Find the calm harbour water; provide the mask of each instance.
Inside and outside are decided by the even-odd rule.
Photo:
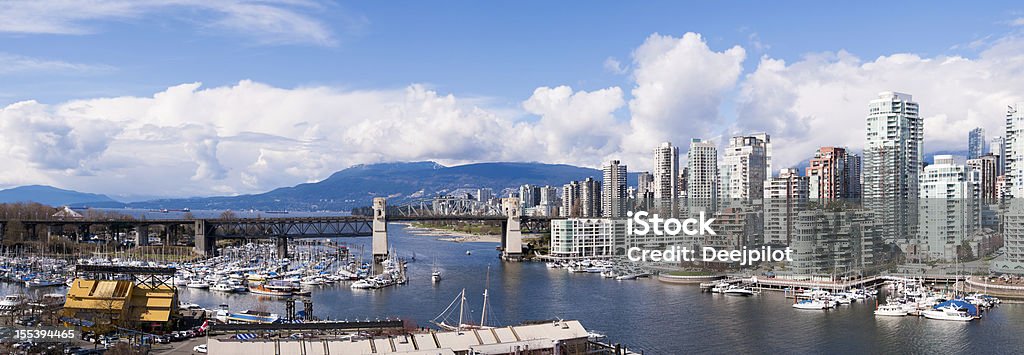
[[[648,354],[673,354],[686,352],[807,353],[1024,353],[1024,305],[1004,304],[988,312],[982,320],[968,323],[934,321],[916,317],[875,318],[872,313],[874,302],[858,303],[827,312],[795,310],[779,292],[766,292],[758,296],[746,298],[703,293],[695,286],[669,285],[650,279],[619,281],[601,278],[598,274],[570,274],[561,269],[549,269],[542,263],[503,263],[498,260],[494,243],[455,243],[436,240],[437,236],[413,236],[401,225],[393,224],[389,226],[389,241],[406,259],[414,253],[418,260],[409,264],[410,283],[406,285],[377,290],[353,290],[345,283],[322,287],[313,292],[314,313],[319,317],[335,319],[400,318],[412,320],[421,326],[430,326],[429,321],[446,308],[464,287],[467,293],[467,318],[478,321],[487,271],[490,265],[489,324],[510,325],[524,321],[559,318],[580,320],[587,329],[608,335],[608,340]],[[250,295],[224,295],[203,290],[181,289],[179,299],[211,308],[227,303],[232,310],[261,309],[284,314],[283,300]],[[434,285],[429,278],[435,256],[445,278]],[[362,244],[369,251],[370,238],[350,238],[342,240],[355,250]],[[302,310],[301,301],[295,307]]]

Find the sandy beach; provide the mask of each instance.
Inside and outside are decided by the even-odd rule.
[[[460,242],[482,242],[501,243],[501,235],[479,235],[456,231],[442,229],[426,228],[418,227],[414,226],[410,223],[401,223],[406,225],[406,230],[412,234],[416,235],[436,237],[437,240],[462,243]]]

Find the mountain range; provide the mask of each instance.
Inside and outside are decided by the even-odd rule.
[[[391,204],[429,198],[463,189],[491,188],[498,197],[507,189],[514,189],[523,184],[547,185],[560,187],[567,182],[592,177],[599,181],[602,177],[601,170],[558,164],[497,162],[471,164],[448,167],[434,162],[418,162],[385,163],[354,166],[337,172],[322,181],[275,189],[264,193],[232,196],[162,199],[127,203],[118,202],[105,196],[92,194],[68,195],[76,192],[49,187],[38,186],[31,189],[31,193],[17,195],[15,199],[4,198],[0,190],[0,202],[9,202],[31,200],[52,205],[64,205],[98,207],[220,209],[290,210],[294,211],[345,210],[369,205],[373,197],[388,197]],[[629,174],[629,184],[636,185],[636,174]],[[26,189],[22,187],[10,190]]]
[[[41,185],[28,185],[2,190],[0,190],[0,203],[35,202],[43,204],[56,206],[65,205],[93,205],[118,204],[118,202],[105,195],[79,192]]]
[[[55,206],[62,205],[119,208],[123,207],[142,208],[190,209],[279,210],[305,211],[328,210],[345,211],[369,205],[373,197],[388,197],[391,204],[399,204],[468,189],[474,194],[476,188],[491,188],[497,196],[507,196],[506,190],[515,189],[524,184],[545,185],[560,187],[567,182],[592,177],[596,180],[602,180],[601,170],[560,164],[509,162],[479,163],[446,167],[432,161],[358,165],[336,172],[322,181],[279,188],[264,193],[230,196],[158,199],[136,202],[119,202],[105,195],[80,192],[39,185],[23,186],[0,191],[0,203],[32,201]],[[925,160],[930,162],[935,154],[967,155],[962,150],[926,154]],[[636,186],[637,173],[629,173],[627,185]],[[806,168],[809,158],[795,165],[801,172]]]

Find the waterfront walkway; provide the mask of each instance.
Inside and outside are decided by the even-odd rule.
[[[702,289],[709,289],[720,283],[743,284],[761,290],[773,290],[780,291],[800,289],[818,289],[835,291],[876,286],[887,281],[908,280],[917,280],[927,283],[939,283],[946,284],[955,283],[966,280],[965,276],[950,275],[906,274],[895,274],[879,275],[842,281],[803,279],[802,280],[781,277],[771,278],[760,276],[726,275],[686,276],[667,275],[663,273],[658,276],[659,281],[668,283],[687,284],[699,284]]]

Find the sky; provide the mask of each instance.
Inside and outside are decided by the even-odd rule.
[[[810,157],[818,146],[833,145],[861,149],[868,101],[884,90],[913,94],[925,119],[925,151],[965,151],[970,128],[985,127],[989,137],[1001,134],[1006,105],[1024,100],[1024,15],[1024,6],[1007,1],[962,3],[857,1],[839,4],[817,1],[563,1],[395,1],[324,2],[315,0],[15,1],[0,2],[0,162],[0,188],[36,184],[107,194],[121,200],[256,193],[320,179],[354,164],[433,160],[447,165],[490,161],[532,161],[598,167],[606,160],[620,159],[634,171],[651,170],[652,149],[664,140],[686,148],[692,137],[724,142],[729,136],[764,131],[772,135],[775,167],[791,166]]]

